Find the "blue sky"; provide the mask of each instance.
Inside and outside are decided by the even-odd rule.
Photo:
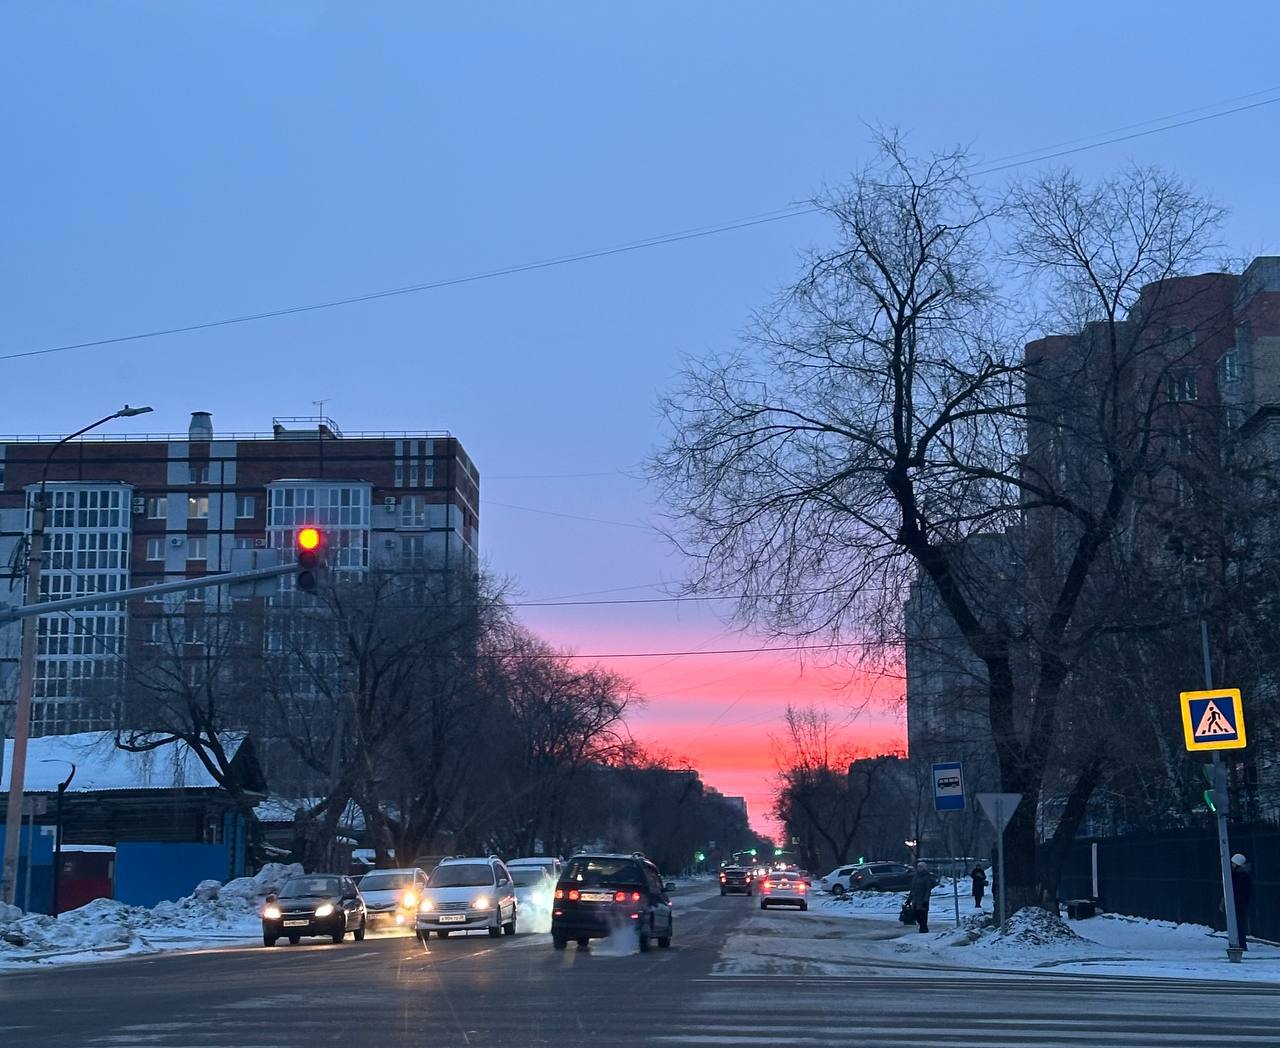
[[[441,279],[771,211],[842,179],[868,157],[868,124],[902,127],[919,150],[965,143],[983,160],[1066,142],[1280,85],[1274,59],[1280,10],[1268,2],[1232,6],[1230,17],[1184,3],[967,4],[729,3],[582,4],[65,3],[53,1],[0,8],[0,189],[0,355]],[[318,398],[346,430],[450,429],[463,440],[484,474],[483,546],[494,570],[513,575],[528,598],[646,586],[679,577],[684,566],[642,525],[656,513],[647,488],[629,475],[658,440],[655,401],[685,355],[725,347],[793,272],[797,252],[827,232],[812,216],[569,266],[315,313],[93,350],[0,361],[4,432],[67,432],[127,401],[155,405],[149,428],[182,431],[192,409],[211,410],[218,430],[265,430],[273,415],[310,414]],[[1235,254],[1280,252],[1280,103],[1071,156],[1084,175],[1102,175],[1130,159],[1172,167],[1232,210],[1225,238]],[[645,675],[654,735],[733,732],[755,756],[710,777],[762,804],[761,746],[787,697],[831,700],[832,674],[816,674],[769,661],[738,658],[733,664],[673,661]],[[581,651],[748,646],[703,607],[530,610],[532,625]],[[617,522],[597,523],[547,515],[547,510]]]

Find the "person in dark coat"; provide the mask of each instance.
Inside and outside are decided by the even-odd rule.
[[[936,885],[937,881],[930,871],[926,863],[922,861],[917,863],[908,898],[920,933],[928,933],[928,914],[932,889]]]
[[[985,870],[980,864],[976,864],[971,872],[972,886],[972,893],[976,908],[981,910],[984,895],[987,883],[987,876]]]
[[[1231,875],[1237,927],[1241,949],[1247,950],[1248,915],[1252,886],[1252,873],[1251,866],[1245,855],[1238,853],[1231,856]]]

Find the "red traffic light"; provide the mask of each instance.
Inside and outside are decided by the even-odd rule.
[[[317,528],[311,527],[304,527],[297,533],[297,545],[300,550],[309,551],[317,550],[321,544],[321,533]]]

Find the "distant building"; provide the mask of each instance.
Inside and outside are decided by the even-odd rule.
[[[0,592],[8,602],[22,603],[29,504],[47,466],[47,528],[41,595],[47,599],[140,586],[230,570],[234,550],[273,547],[291,550],[298,526],[312,523],[328,530],[329,563],[337,569],[356,571],[393,560],[424,566],[476,565],[479,539],[479,473],[459,441],[449,433],[418,431],[344,434],[329,418],[276,418],[269,433],[215,433],[208,412],[194,412],[187,434],[87,435],[52,452],[56,439],[46,435],[0,438]],[[121,655],[131,634],[147,631],[165,609],[164,598],[112,603],[40,619],[31,732],[37,736],[114,727],[92,693],[120,670]],[[20,627],[0,627],[0,722],[8,731],[16,685]],[[213,586],[190,600],[227,601],[226,591]]]

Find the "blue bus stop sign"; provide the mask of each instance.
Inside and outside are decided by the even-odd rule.
[[[937,812],[962,811],[966,808],[961,765],[959,761],[932,764],[932,774],[935,808]]]

